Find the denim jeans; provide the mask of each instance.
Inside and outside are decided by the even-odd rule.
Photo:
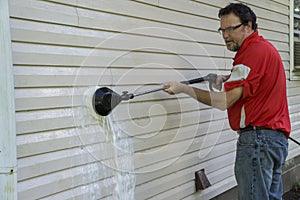
[[[288,153],[288,143],[287,139],[282,132],[273,130],[253,130],[240,133],[240,135],[237,144],[235,167],[235,174],[238,186],[238,200],[273,200],[282,199],[282,166],[284,163]]]

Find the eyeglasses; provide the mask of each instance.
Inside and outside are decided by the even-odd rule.
[[[242,26],[243,24],[242,23],[236,26],[231,26],[223,29],[221,28],[218,29],[218,32],[221,34],[225,32],[229,34],[231,33],[236,29]]]

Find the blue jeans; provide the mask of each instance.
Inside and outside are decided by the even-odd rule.
[[[238,200],[278,200],[282,199],[282,166],[284,163],[288,153],[288,143],[287,139],[282,132],[271,130],[253,130],[251,131],[247,131],[240,133],[240,135],[237,144],[235,167],[235,174],[238,186]]]

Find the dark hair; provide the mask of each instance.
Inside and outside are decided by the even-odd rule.
[[[240,18],[241,22],[243,25],[247,25],[250,20],[252,23],[252,29],[255,30],[257,29],[256,16],[254,12],[247,6],[241,3],[231,3],[225,7],[220,9],[219,12],[218,17],[220,18],[225,15],[232,13],[238,17]]]

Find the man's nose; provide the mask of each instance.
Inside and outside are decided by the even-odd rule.
[[[229,37],[229,34],[225,31],[223,31],[222,34],[223,39],[225,39]]]

